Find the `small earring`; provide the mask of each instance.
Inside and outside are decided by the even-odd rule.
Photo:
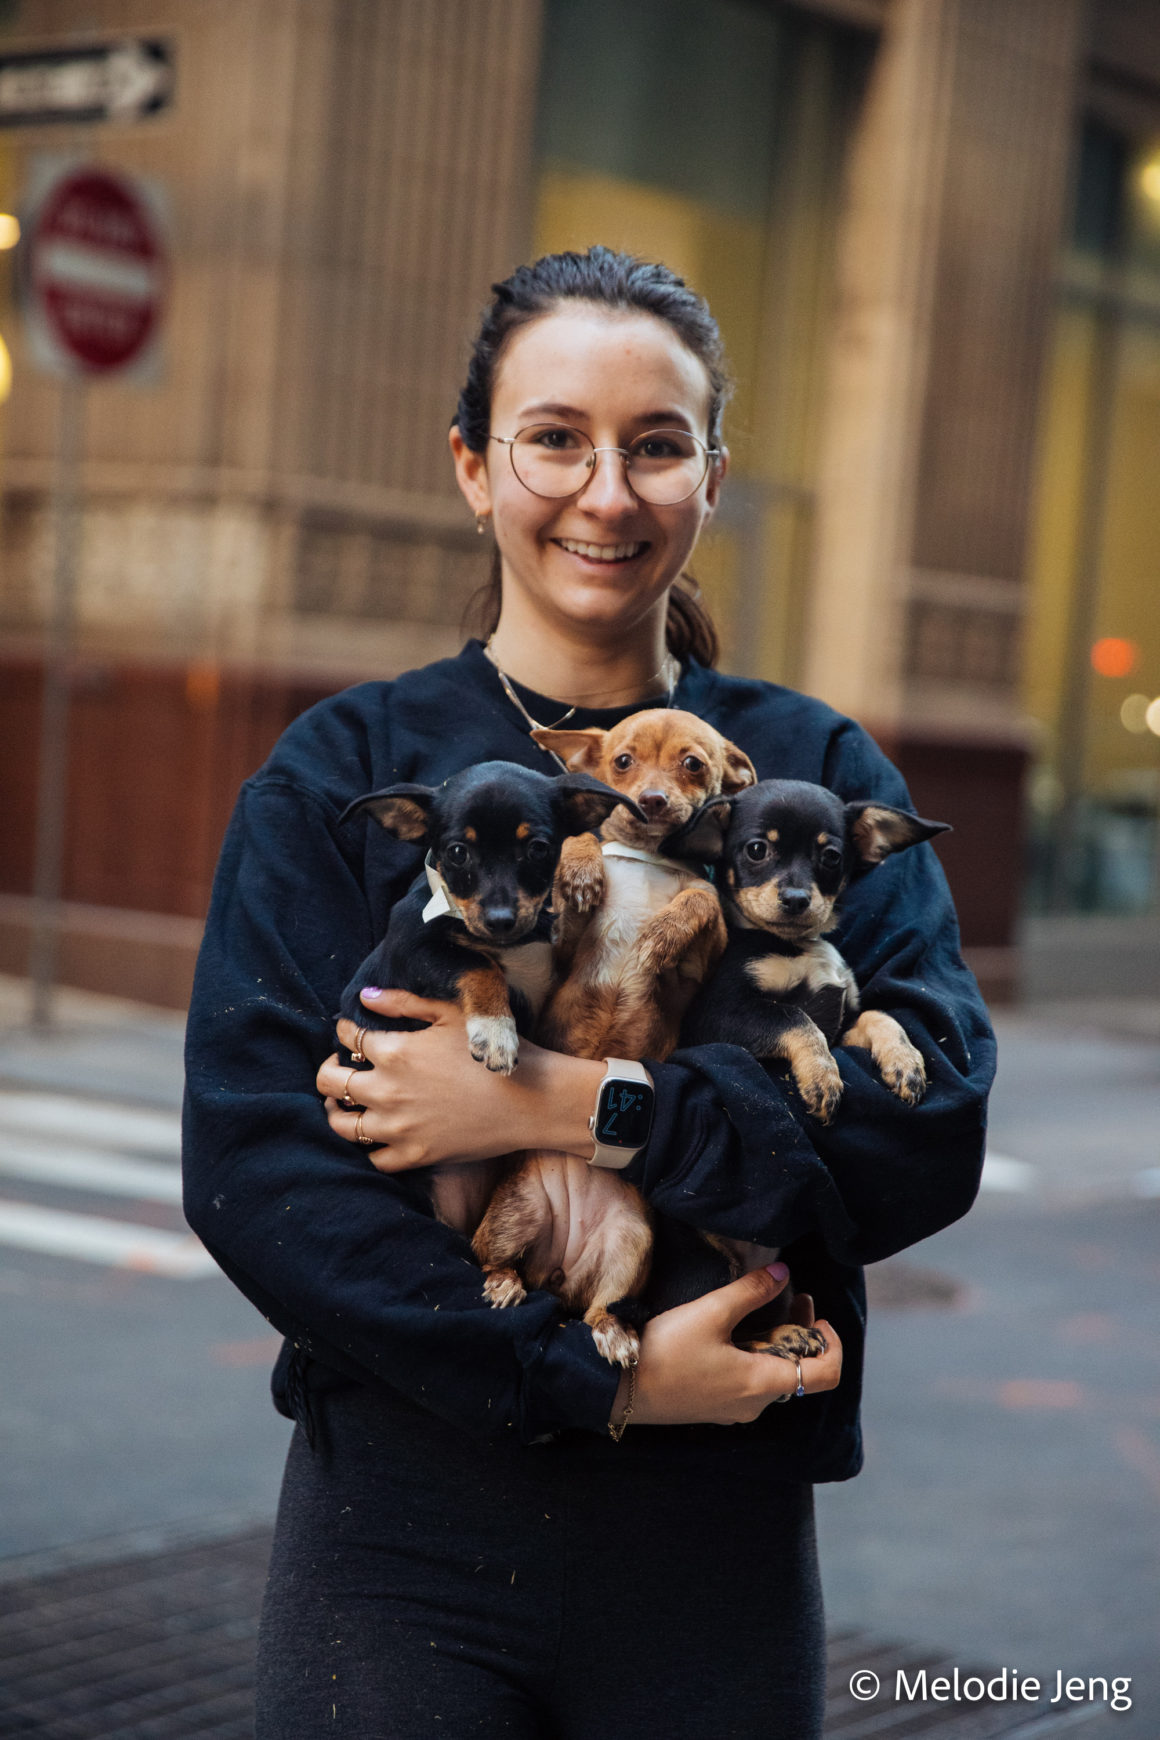
[[[477,534],[481,536],[484,534],[490,515],[480,512],[475,515],[476,526]]]

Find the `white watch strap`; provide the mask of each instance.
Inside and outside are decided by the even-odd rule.
[[[640,1150],[604,1145],[595,1138],[596,1110],[588,1122],[594,1136],[594,1149],[589,1161],[590,1165],[619,1170],[625,1168]],[[629,1080],[653,1089],[651,1079],[642,1064],[633,1061],[609,1058],[605,1062],[605,1073],[598,1091],[597,1110],[606,1083],[610,1080]]]

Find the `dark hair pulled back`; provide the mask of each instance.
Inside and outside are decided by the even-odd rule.
[[[571,299],[619,312],[648,314],[664,322],[704,366],[711,387],[707,435],[711,447],[720,445],[722,414],[731,386],[719,330],[706,302],[668,267],[596,245],[586,251],[551,254],[519,267],[509,278],[492,286],[494,298],[483,315],[454,419],[469,450],[485,452],[490,431],[491,404],[496,373],[505,348],[514,332]],[[683,573],[670,589],[666,625],[667,649],[683,662],[690,655],[706,666],[717,664],[720,642],[695,580]],[[485,637],[495,630],[501,606],[501,564],[497,549],[488,581],[468,607]]]

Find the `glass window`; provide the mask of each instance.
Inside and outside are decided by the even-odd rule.
[[[749,0],[547,0],[541,89],[535,245],[539,251],[586,247],[596,241],[666,262],[707,296],[720,322],[738,387],[725,422],[733,467],[713,531],[698,552],[697,571],[722,631],[727,665],[736,670],[794,681],[800,656],[812,525],[814,461],[842,168],[874,41],[858,31]]]
[[[1033,790],[1031,903],[1035,910],[1144,914],[1157,908],[1157,812],[1160,805],[1160,518],[1155,507],[1160,451],[1160,139],[1129,140],[1092,121],[1084,130],[1077,171],[1073,230],[1062,272],[1044,411],[1031,568],[1032,589],[1025,700],[1042,733]]]

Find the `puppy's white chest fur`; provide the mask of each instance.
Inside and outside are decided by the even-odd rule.
[[[693,871],[667,861],[624,856],[614,841],[604,847],[605,890],[602,903],[593,918],[593,958],[596,970],[593,976],[598,982],[616,983],[630,962],[639,934],[650,918],[663,909],[682,889],[702,879]]]
[[[829,986],[844,991],[855,999],[856,1008],[857,988],[852,972],[835,948],[823,939],[817,939],[793,955],[769,954],[746,963],[746,972],[758,989],[777,995],[787,994],[803,986],[811,993]]]

